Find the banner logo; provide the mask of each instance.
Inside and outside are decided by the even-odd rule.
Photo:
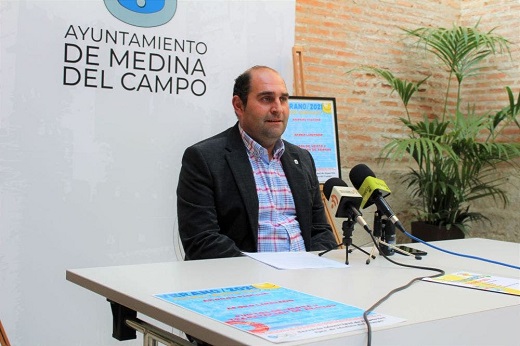
[[[338,198],[335,194],[330,197],[330,203],[331,209],[335,209],[338,205]]]
[[[173,17],[176,11],[177,5],[177,0],[104,0],[105,5],[111,14],[118,19],[130,25],[141,27],[154,27],[163,25],[170,21]]]

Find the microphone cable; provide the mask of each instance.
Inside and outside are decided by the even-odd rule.
[[[363,312],[363,318],[367,326],[367,346],[371,346],[372,332],[371,325],[369,320],[368,315],[379,306],[394,294],[407,288],[411,286],[414,282],[419,281],[426,278],[435,278],[444,275],[445,271],[439,268],[419,266],[400,263],[389,258],[381,249],[373,234],[369,232],[374,244],[379,252],[385,259],[394,264],[401,266],[410,268],[426,270],[438,272],[435,275],[416,277],[404,285],[396,288],[392,290],[386,295],[380,299],[369,308]]]
[[[371,232],[369,232],[374,244],[379,252],[385,259],[394,264],[405,267],[434,271],[439,273],[431,276],[424,276],[415,278],[406,284],[392,290],[386,295],[365,311],[363,315],[363,319],[367,325],[367,346],[371,346],[371,338],[372,334],[371,327],[368,317],[369,313],[374,310],[394,294],[411,286],[415,282],[427,278],[435,278],[446,274],[444,270],[432,267],[415,266],[397,262],[385,255],[384,251],[381,251],[379,244],[376,240]],[[479,260],[520,270],[520,267],[510,264],[488,259],[481,257],[459,253],[444,249],[424,241],[407,232],[399,222],[395,224],[405,235],[411,239],[421,243],[439,251],[453,255],[467,258]]]
[[[411,239],[421,243],[425,245],[440,251],[453,255],[482,261],[507,267],[515,269],[520,270],[520,266],[515,265],[497,261],[477,256],[464,254],[440,248],[434,245],[424,241],[416,237],[409,233],[404,229],[400,229],[405,235]]]

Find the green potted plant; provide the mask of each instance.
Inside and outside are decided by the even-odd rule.
[[[518,138],[511,140],[502,131],[509,126],[520,126],[517,117],[520,112],[520,92],[516,101],[510,88],[506,87],[509,104],[500,110],[480,113],[473,104],[462,104],[462,87],[466,78],[475,77],[482,72],[479,66],[483,59],[498,53],[509,53],[509,41],[491,31],[480,32],[477,25],[473,27],[454,26],[450,29],[442,28],[421,28],[413,30],[404,30],[408,36],[417,39],[416,47],[432,54],[441,64],[434,65],[445,69],[444,73],[438,74],[447,78],[447,89],[443,100],[434,101],[443,103],[443,113],[432,116],[424,115],[419,121],[411,117],[408,107],[409,101],[430,76],[418,82],[412,82],[397,78],[388,70],[372,67],[367,68],[386,81],[402,101],[406,115],[400,119],[406,130],[405,135],[393,138],[381,151],[381,159],[410,160],[413,164],[402,179],[410,190],[412,198],[417,199],[416,222],[412,222],[412,234],[427,241],[462,237],[468,232],[472,222],[490,220],[481,213],[470,210],[473,201],[483,198],[493,198],[506,206],[509,200],[503,186],[504,180],[496,173],[500,163],[508,163],[517,168],[520,149]],[[427,230],[428,225],[445,234],[439,237]]]

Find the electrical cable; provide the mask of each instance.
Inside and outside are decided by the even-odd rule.
[[[407,288],[411,286],[414,282],[419,281],[425,278],[435,278],[441,276],[445,274],[444,270],[432,267],[428,267],[412,265],[397,262],[387,257],[384,253],[380,248],[378,243],[370,231],[370,235],[376,247],[379,252],[385,259],[394,264],[405,267],[434,271],[438,272],[438,274],[427,276],[416,277],[406,284],[402,286],[396,288],[392,290],[386,295],[375,303],[371,307],[364,311],[363,318],[367,326],[367,346],[371,346],[372,332],[370,322],[368,316],[371,312],[394,294]]]
[[[363,313],[363,318],[367,326],[367,346],[371,346],[372,334],[372,330],[368,315],[379,306],[393,295],[411,286],[415,282],[420,281],[426,278],[436,278],[445,275],[445,271],[439,268],[411,265],[397,262],[389,258],[381,249],[379,243],[375,238],[372,231],[368,228],[366,230],[372,239],[374,245],[382,256],[391,263],[401,266],[410,268],[434,271],[438,274],[433,275],[417,277],[413,279],[406,284],[392,290],[386,295],[380,299]],[[520,269],[520,267],[505,263],[487,259],[481,257],[463,254],[449,251],[428,243],[412,235],[406,231],[400,222],[396,222],[396,227],[404,233],[408,237],[411,239],[424,244],[430,247],[443,252],[454,255],[488,262],[516,269]],[[370,259],[368,259],[366,264],[369,264]]]
[[[394,294],[411,286],[414,282],[422,280],[426,278],[434,278],[439,277],[445,274],[444,270],[432,267],[415,266],[397,262],[387,257],[380,247],[378,242],[371,231],[367,230],[375,246],[379,252],[385,259],[394,264],[405,267],[434,271],[438,272],[438,274],[427,276],[416,277],[406,284],[392,290],[386,295],[380,299],[363,313],[363,318],[367,326],[367,346],[371,346],[372,336],[372,331],[368,315],[379,306]],[[463,254],[447,250],[428,243],[414,236],[407,232],[402,224],[398,220],[394,225],[409,238],[435,249],[452,255],[473,259],[479,260],[520,270],[520,267],[510,264],[492,260],[477,256]],[[370,262],[367,259],[367,264]]]
[[[416,237],[409,233],[405,230],[400,228],[400,229],[405,235],[411,239],[421,243],[425,245],[440,251],[453,255],[472,259],[479,260],[499,265],[509,267],[515,269],[520,270],[520,266],[518,266],[511,264],[501,262],[484,258],[482,257],[464,254],[444,249],[441,248],[424,241]]]

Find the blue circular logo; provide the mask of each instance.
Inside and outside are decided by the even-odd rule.
[[[154,27],[162,25],[170,21],[173,17],[176,11],[177,5],[177,0],[104,0],[106,7],[113,16],[126,23],[134,26],[143,27]]]

